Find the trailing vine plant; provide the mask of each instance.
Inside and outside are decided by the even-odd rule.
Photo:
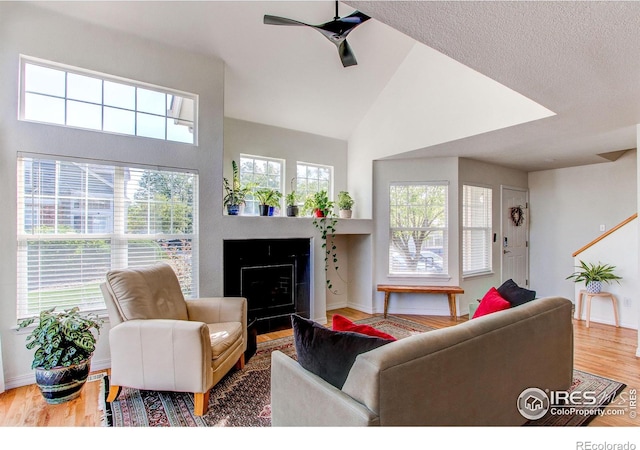
[[[334,212],[334,202],[329,200],[328,196],[326,191],[319,191],[307,197],[303,207],[306,212],[311,212],[314,218],[313,225],[319,230],[322,241],[322,247],[325,253],[324,261],[325,263],[325,273],[327,273],[331,263],[336,273],[338,270],[337,248],[335,244],[335,238],[337,218]],[[333,290],[333,283],[328,276],[326,282],[326,286],[329,290]],[[328,242],[329,237],[331,242]]]

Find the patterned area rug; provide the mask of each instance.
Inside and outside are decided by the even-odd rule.
[[[277,349],[295,359],[295,350],[291,336],[258,344],[257,352],[248,362],[243,370],[233,370],[211,390],[208,411],[203,417],[193,416],[193,395],[185,393],[146,391],[128,388],[123,388],[117,400],[111,403],[105,402],[109,379],[105,377],[102,382],[102,390],[100,395],[104,426],[123,427],[270,427],[270,366],[271,352]],[[601,409],[608,404],[623,390],[626,385],[584,372],[574,370],[574,381],[572,389],[593,390],[597,392],[600,403],[596,406]],[[379,316],[357,321],[357,323],[370,325],[399,339],[415,334],[431,331],[433,328],[392,316],[385,318]],[[596,416],[574,415],[548,416],[527,425],[562,426],[584,426]]]

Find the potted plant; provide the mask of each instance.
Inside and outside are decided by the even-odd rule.
[[[314,216],[313,224],[320,232],[321,238],[323,242],[322,247],[325,252],[325,272],[327,272],[331,261],[335,270],[338,270],[337,248],[335,244],[335,236],[337,220],[334,211],[334,202],[328,199],[327,191],[323,190],[307,196],[303,208],[306,213],[310,213]],[[333,287],[331,280],[327,278],[327,288],[331,290]],[[329,243],[328,238],[331,238]]]
[[[254,192],[254,196],[259,204],[259,211],[261,216],[268,216],[273,215],[274,208],[279,206],[282,193],[276,190],[268,188],[258,189],[258,190]]]
[[[295,190],[286,195],[285,199],[286,207],[286,213],[288,217],[297,217],[299,213],[298,199],[299,197]]]
[[[330,214],[333,215],[334,202],[329,200],[327,191],[323,190],[308,195],[304,203],[303,208],[306,214],[310,214],[314,217],[319,218],[324,217]]]
[[[348,191],[340,191],[338,195],[338,199],[339,215],[340,218],[351,218],[352,214],[352,208],[354,201],[350,195]]]
[[[575,267],[579,269],[565,279],[570,279],[577,283],[580,282],[584,282],[588,293],[597,293],[601,292],[603,282],[609,284],[614,281],[619,284],[619,280],[623,278],[614,273],[615,266],[608,264],[603,264],[599,262],[597,265],[592,263],[586,263],[581,260],[580,265]]]
[[[224,204],[227,208],[228,215],[238,215],[240,210],[240,205],[245,204],[245,199],[252,188],[249,186],[241,186],[238,167],[235,159],[232,163],[232,178],[231,182],[226,178],[223,179],[225,194],[223,201]]]
[[[57,313],[54,308],[42,311],[39,315],[37,325],[27,337],[26,348],[30,350],[35,348],[32,367],[36,372],[36,382],[46,402],[50,404],[59,404],[73,399],[79,396],[89,374],[91,358],[95,349],[97,337],[103,324],[103,320],[93,313],[82,314],[77,306]],[[18,324],[20,329],[30,326],[37,320],[33,317],[23,320]]]

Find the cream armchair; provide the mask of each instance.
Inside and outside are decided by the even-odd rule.
[[[108,310],[111,326],[109,337],[111,360],[111,375],[108,402],[115,401],[123,386],[147,390],[187,392],[194,392],[194,414],[203,416],[208,406],[210,389],[234,366],[240,369],[244,367],[244,354],[247,347],[247,300],[240,297],[206,298],[185,300],[175,273],[169,264],[160,263],[155,265],[109,271],[101,288]]]

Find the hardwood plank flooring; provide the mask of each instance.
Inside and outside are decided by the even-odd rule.
[[[574,321],[574,368],[626,383],[628,387],[622,392],[626,397],[630,389],[640,389],[640,359],[635,354],[638,343],[636,330],[591,323],[591,328],[586,328],[584,321]],[[0,395],[0,426],[66,427],[64,426],[91,427],[100,426],[101,411],[98,409],[100,382],[87,382],[79,398],[61,405],[47,405],[42,398],[36,386],[31,385],[9,390]],[[623,416],[608,416],[596,417],[589,426],[597,427],[635,427],[640,425],[640,418],[633,419],[627,414]],[[398,315],[398,316],[436,328],[452,326],[466,321],[467,317],[462,317],[457,320],[442,316],[426,316]],[[327,320],[330,327],[333,314],[338,313],[355,321],[372,316],[353,309],[345,308],[327,312]],[[257,336],[259,342],[280,338],[292,334],[291,330],[283,330]]]

